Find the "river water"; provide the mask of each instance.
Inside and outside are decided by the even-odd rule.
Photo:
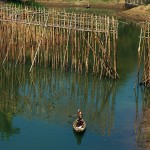
[[[141,133],[139,124],[142,118],[143,110],[147,107],[148,95],[143,88],[139,87],[134,88],[137,78],[137,53],[140,31],[140,29],[133,22],[128,22],[128,24],[119,23],[119,31],[117,47],[117,68],[120,78],[116,81],[112,81],[108,79],[99,80],[99,78],[91,75],[79,74],[71,72],[64,72],[60,70],[52,71],[51,68],[36,67],[30,75],[29,70],[31,64],[27,64],[24,66],[18,65],[16,69],[13,64],[6,64],[0,67],[0,148],[3,150],[14,150],[18,149],[25,150],[46,150],[51,149],[60,150],[60,149],[71,150],[137,150],[141,149],[140,145]],[[72,128],[72,124],[75,118],[68,116],[74,115],[79,108],[83,111],[84,116],[87,126],[85,133],[80,135],[75,133]]]

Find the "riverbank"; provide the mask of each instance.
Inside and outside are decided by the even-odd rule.
[[[144,5],[132,8],[133,9],[125,10],[123,11],[118,13],[118,16],[125,18],[126,18],[137,21],[146,21],[150,20],[150,4],[148,5]]]
[[[127,9],[125,8],[125,4],[122,0],[118,2],[102,2],[94,3],[90,3],[90,8],[101,8],[108,9],[119,10],[116,12],[116,16],[120,18],[131,19],[129,20],[140,21],[145,21],[150,19],[150,5],[148,5],[138,6],[131,9]],[[89,4],[86,2],[76,2],[72,3],[62,2],[57,2],[59,3],[55,2],[56,3],[44,1],[39,1],[41,4],[47,7],[80,7],[87,8],[85,7]]]

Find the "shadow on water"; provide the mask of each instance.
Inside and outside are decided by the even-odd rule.
[[[143,105],[143,109],[144,111],[150,108],[150,89],[148,88],[144,88],[142,87],[141,89],[142,93]]]
[[[0,113],[0,139],[3,140],[8,140],[10,136],[17,134],[18,134],[20,133],[20,129],[15,127],[13,127],[12,120],[14,116],[13,116],[11,112],[1,112],[4,110],[1,110]]]
[[[81,145],[82,144],[82,140],[84,136],[85,132],[85,131],[81,133],[78,133],[73,130],[73,133],[78,145]]]
[[[120,23],[119,26],[118,36],[117,49],[117,58],[118,72],[120,76],[120,83],[124,82],[124,80],[126,80],[128,75],[130,75],[133,71],[137,69],[138,59],[138,54],[137,52],[139,40],[140,30],[139,26],[135,23],[130,22],[126,24]]]

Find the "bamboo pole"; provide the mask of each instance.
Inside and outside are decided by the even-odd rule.
[[[42,41],[41,39],[38,45],[37,52],[36,50],[35,57],[34,58],[31,66],[29,72],[31,72],[33,66],[37,55],[39,51],[39,49]],[[43,30],[41,37],[42,35],[42,39],[45,33],[48,19],[48,16],[47,19],[45,23],[45,25],[44,32]]]

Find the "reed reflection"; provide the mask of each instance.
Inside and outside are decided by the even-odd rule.
[[[139,98],[140,100],[139,90],[137,91],[136,98],[136,115],[135,124],[136,138],[139,145],[143,147],[143,145],[144,147],[147,140],[148,142],[149,138],[149,133],[150,123],[149,125],[150,120],[149,116],[150,108],[150,89],[143,87],[141,87],[140,90],[141,90],[142,98],[142,112],[143,110],[142,116],[142,120],[140,117],[138,111],[139,113]]]
[[[12,97],[7,105],[14,106],[12,109],[16,115],[19,114],[29,119],[35,119],[46,121],[50,123],[57,123],[63,126],[68,126],[67,119],[68,115],[76,113],[77,109],[81,108],[84,114],[84,117],[87,123],[88,131],[103,135],[110,135],[114,124],[115,110],[115,100],[116,86],[115,82],[108,80],[99,80],[95,77],[78,74],[76,74],[69,72],[65,73],[60,71],[52,71],[45,68],[43,69],[34,70],[30,75],[28,72],[29,69],[24,66],[20,66],[20,68],[14,68],[13,65],[8,65],[4,68],[0,70],[2,81],[1,79],[0,86],[1,90],[7,94]],[[8,108],[9,112],[12,108]],[[3,95],[3,96],[5,100],[5,96]],[[13,103],[13,105],[10,104]]]
[[[21,133],[20,132],[20,129],[18,127],[14,127],[13,124],[13,118],[17,115],[21,113],[21,110],[19,106],[19,101],[16,90],[14,87],[14,83],[13,82],[14,80],[13,71],[11,75],[9,74],[12,70],[7,66],[9,68],[4,68],[0,70],[0,105],[0,139],[3,140],[8,140],[10,136]]]
[[[144,111],[148,109],[149,107],[150,109],[150,89],[146,88],[145,87],[142,91],[143,95],[143,109]]]
[[[73,133],[75,138],[78,145],[81,145],[83,137],[84,137],[85,132],[81,133],[76,133],[73,129]]]

